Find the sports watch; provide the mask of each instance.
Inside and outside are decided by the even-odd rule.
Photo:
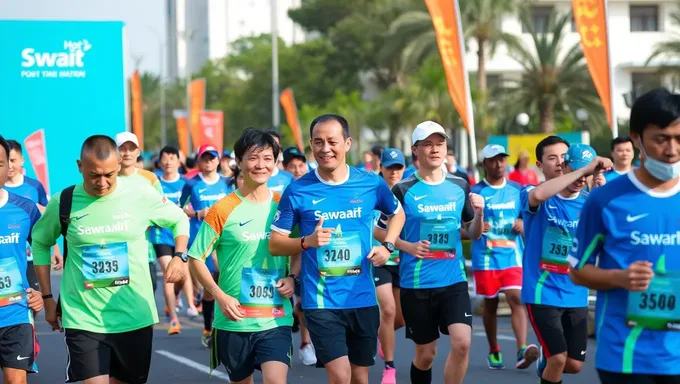
[[[395,249],[395,245],[393,243],[389,242],[383,242],[382,245],[383,246],[391,253],[393,253]]]
[[[185,263],[189,262],[188,261],[188,257],[186,252],[175,252],[173,255],[173,257],[178,257]]]

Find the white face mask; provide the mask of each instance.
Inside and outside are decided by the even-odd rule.
[[[646,154],[642,145],[641,139],[639,139],[640,149],[643,154],[645,158],[644,165],[645,169],[654,177],[662,181],[668,181],[680,176],[680,161],[672,164],[667,163],[659,161],[650,157]]]

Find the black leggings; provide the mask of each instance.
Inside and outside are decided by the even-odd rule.
[[[680,375],[658,375],[636,374],[629,374],[617,373],[600,370],[597,370],[602,384],[680,384]]]

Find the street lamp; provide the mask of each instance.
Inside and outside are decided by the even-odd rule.
[[[520,133],[524,133],[524,129],[529,125],[530,119],[529,115],[526,113],[522,112],[516,116],[516,122],[520,127]]]
[[[578,109],[576,112],[576,116],[577,118],[581,123],[582,132],[587,130],[587,123],[589,116],[588,112],[584,109]]]

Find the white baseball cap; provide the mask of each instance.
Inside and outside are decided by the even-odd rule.
[[[139,143],[138,139],[136,135],[130,132],[123,132],[116,135],[115,140],[117,146],[120,147],[125,143],[127,142],[131,142],[137,146],[138,147],[139,147]]]
[[[444,138],[449,139],[449,137],[446,133],[443,127],[439,124],[435,122],[431,121],[426,121],[417,125],[412,134],[412,144],[425,139],[433,134],[441,134]]]
[[[486,159],[492,158],[499,155],[508,156],[509,156],[506,150],[503,146],[496,144],[489,144],[484,147],[481,152],[481,161],[484,161]]]

